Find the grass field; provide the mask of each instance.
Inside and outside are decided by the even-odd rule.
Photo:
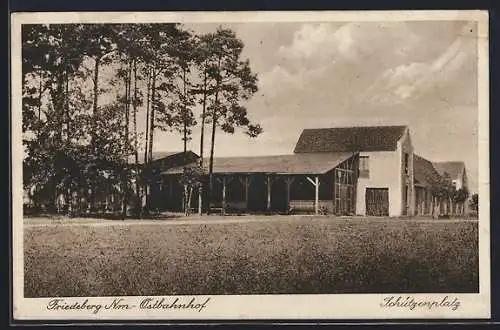
[[[199,221],[174,224],[170,221],[141,223],[129,221],[108,225],[49,225],[26,226],[24,234],[25,297],[208,294],[321,293],[478,292],[478,231],[476,222],[345,219],[298,217],[283,217],[273,220],[268,217],[269,221],[234,221],[211,223]]]

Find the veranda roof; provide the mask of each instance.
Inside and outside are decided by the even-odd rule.
[[[262,156],[250,157],[220,157],[214,158],[213,173],[242,173],[263,173],[286,174],[323,174],[333,169],[351,157],[356,153],[348,152],[341,153],[313,153],[285,155]],[[183,172],[183,166],[167,169],[161,174],[179,174]],[[208,158],[203,162],[208,166]]]

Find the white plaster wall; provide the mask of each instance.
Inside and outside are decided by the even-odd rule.
[[[366,215],[366,207],[365,196],[366,188],[388,188],[389,192],[389,216],[400,216],[402,207],[401,200],[402,196],[401,187],[401,155],[399,147],[397,151],[381,152],[368,152],[360,153],[360,156],[369,156],[369,178],[359,178],[358,180],[356,200],[356,213],[359,215]]]

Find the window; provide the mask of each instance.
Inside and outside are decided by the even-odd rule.
[[[364,178],[369,178],[369,157],[367,156],[360,156],[359,159],[359,177]]]
[[[409,174],[409,154],[405,153],[404,156],[404,166],[405,174]]]

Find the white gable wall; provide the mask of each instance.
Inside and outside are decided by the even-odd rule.
[[[389,194],[389,216],[399,216],[401,213],[401,193],[400,158],[398,151],[384,151],[382,152],[364,152],[360,153],[360,156],[368,156],[369,176],[368,178],[359,177],[358,179],[356,201],[356,213],[360,215],[366,215],[366,205],[365,196],[366,188],[388,188]]]
[[[360,152],[360,156],[368,156],[369,176],[368,178],[359,177],[356,192],[356,213],[359,215],[366,215],[366,207],[365,194],[367,188],[388,188],[389,197],[389,216],[400,216],[404,214],[404,211],[407,206],[403,199],[404,193],[405,182],[410,183],[408,213],[414,215],[414,207],[415,191],[413,183],[413,148],[408,128],[403,136],[397,144],[397,149],[394,151]],[[409,175],[405,175],[404,170],[404,153],[409,153]]]

